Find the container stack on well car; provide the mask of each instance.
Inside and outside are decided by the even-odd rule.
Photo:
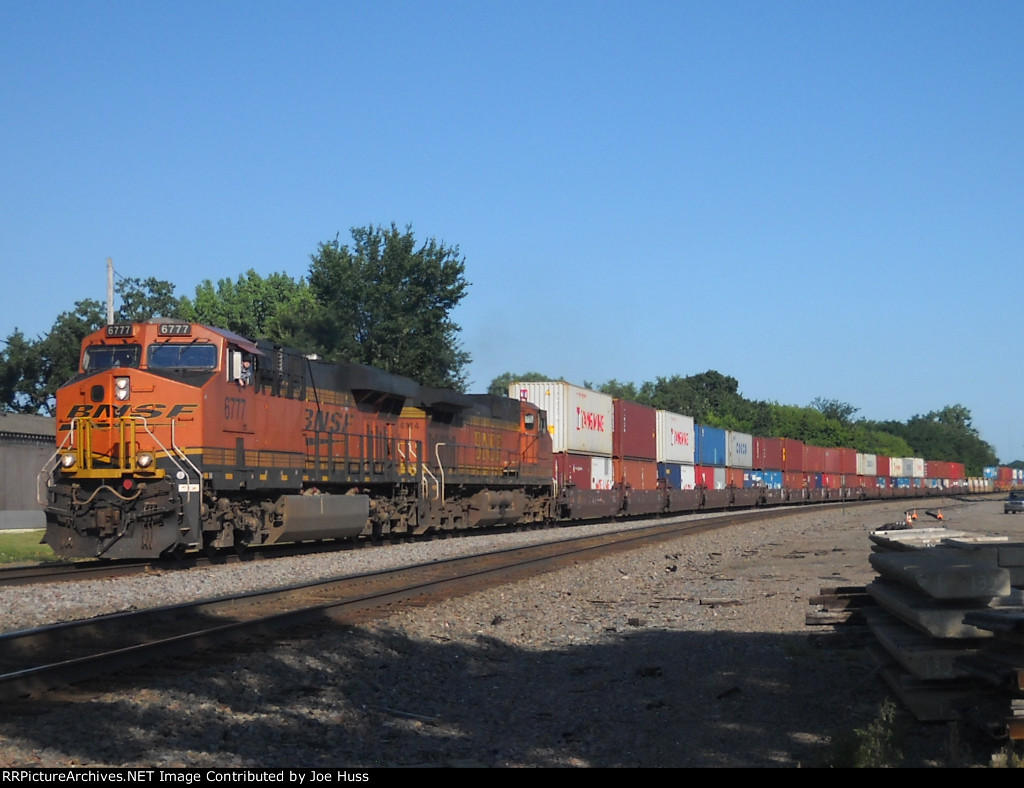
[[[508,396],[532,403],[547,411],[553,440],[555,491],[559,515],[568,518],[716,509],[822,501],[909,497],[956,492],[967,489],[963,464],[948,462],[927,462],[921,458],[891,458],[842,447],[818,447],[795,439],[762,437],[695,423],[691,416],[653,409],[560,381],[511,383]],[[595,431],[601,434],[603,441],[595,440]]]

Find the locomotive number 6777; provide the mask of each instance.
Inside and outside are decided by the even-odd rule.
[[[542,522],[552,518],[551,441],[542,411],[529,403],[501,397],[459,394],[355,364],[329,364],[268,342],[254,342],[222,329],[156,318],[146,323],[109,325],[84,339],[78,374],[57,392],[57,452],[44,472],[47,522],[46,541],[59,555],[74,557],[151,557],[232,546],[460,528],[507,522]]]

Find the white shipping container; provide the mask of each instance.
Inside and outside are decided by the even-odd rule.
[[[753,437],[749,434],[731,431],[727,431],[727,463],[728,467],[749,469],[753,467]]]
[[[695,467],[692,465],[680,465],[680,489],[688,490],[696,488],[696,480]]]
[[[614,423],[613,398],[605,394],[573,385],[563,381],[544,382],[514,382],[509,384],[509,396],[514,399],[531,402],[547,412],[548,429],[552,437],[553,451],[557,453],[570,452],[610,457],[613,449],[613,429]]]
[[[663,462],[693,465],[695,456],[695,434],[694,421],[692,417],[661,410],[656,414],[657,446],[657,462]]]
[[[867,454],[857,453],[857,475],[862,476],[877,476],[877,456],[873,454]]]
[[[923,458],[911,458],[911,472],[909,475],[916,478],[925,478],[925,462]]]
[[[598,457],[591,457],[591,490],[611,490],[614,485],[614,466],[612,458]]]

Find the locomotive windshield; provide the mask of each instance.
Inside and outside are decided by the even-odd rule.
[[[148,367],[153,368],[198,369],[215,369],[217,365],[217,347],[212,344],[187,344],[166,343],[151,345],[148,349]]]
[[[136,344],[126,344],[113,346],[107,345],[90,347],[86,349],[83,361],[83,367],[85,371],[90,372],[119,367],[138,367],[141,355],[141,347]]]

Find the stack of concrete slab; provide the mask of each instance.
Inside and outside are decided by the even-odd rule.
[[[1024,739],[1024,543],[938,528],[872,532],[873,552],[869,560],[878,576],[866,589],[879,607],[863,611],[877,643],[882,673],[899,698],[921,720],[969,719],[980,722],[995,734]]]

